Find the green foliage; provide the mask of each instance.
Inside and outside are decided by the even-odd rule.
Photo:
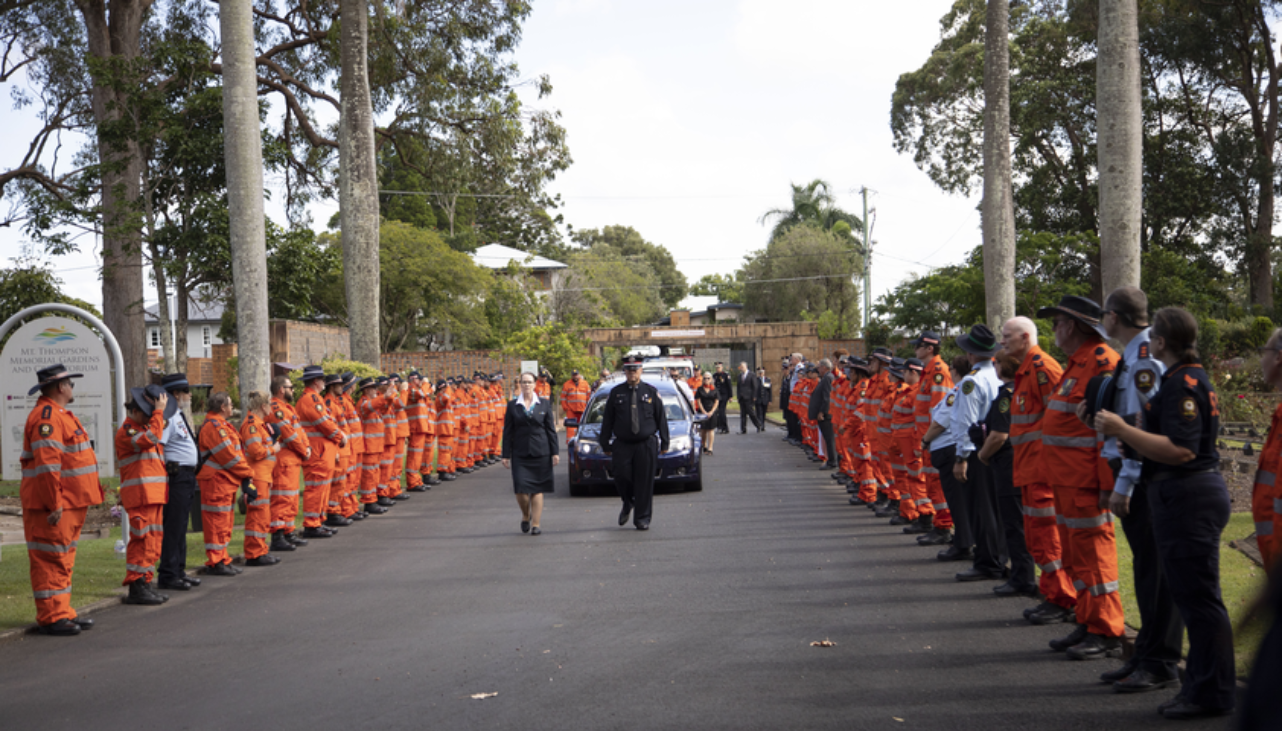
[[[944,333],[960,333],[976,323],[985,321],[985,298],[982,247],[976,247],[967,257],[964,264],[937,268],[927,275],[906,281],[879,299],[874,311],[886,318],[891,325],[906,332],[934,330]],[[1091,261],[1098,255],[1098,238],[1092,233],[1057,235],[1047,232],[1019,231],[1016,243],[1016,314],[1033,317],[1039,308],[1055,304],[1065,295],[1085,295],[1089,293],[1088,275]]]
[[[16,260],[14,265],[0,270],[0,324],[22,310],[39,304],[52,303],[61,303],[78,307],[101,319],[102,316],[95,307],[87,302],[65,294],[62,290],[62,281],[49,269],[34,261]]]
[[[858,217],[836,206],[830,183],[820,179],[815,179],[805,186],[791,184],[791,207],[786,209],[771,209],[764,214],[759,221],[764,224],[771,219],[776,219],[770,235],[771,242],[796,226],[809,225],[831,233],[838,239],[858,249],[862,250],[862,242],[855,242],[855,232],[862,236],[863,224]]]
[[[537,281],[523,273],[517,262],[512,261],[505,272],[496,272],[484,304],[484,310],[490,336],[481,346],[487,349],[498,348],[515,334],[535,325],[542,319],[544,308],[543,300],[536,290]]]
[[[595,243],[589,249],[572,251],[565,261],[571,269],[565,274],[560,287],[553,292],[552,310],[555,319],[577,326],[631,325],[655,322],[668,311],[660,296],[661,280],[645,258],[626,256],[620,249],[607,243]]]
[[[598,365],[589,353],[589,343],[579,332],[559,322],[547,325],[536,326],[514,334],[503,345],[502,352],[506,355],[524,360],[534,360],[552,373],[557,386],[569,377],[573,369],[578,369],[586,377],[598,371]]]
[[[886,322],[879,319],[872,319],[869,323],[864,332],[865,345],[870,353],[873,348],[880,347],[889,347],[895,330],[894,326]]]
[[[1212,354],[1222,358],[1247,358],[1255,355],[1256,349],[1264,345],[1274,330],[1273,322],[1268,317],[1256,317],[1248,319],[1226,323],[1221,326],[1219,337],[1219,349],[1213,352],[1207,351],[1204,355]]]
[[[269,316],[273,318],[307,320],[315,317],[318,311],[314,297],[316,292],[341,274],[341,247],[325,245],[310,229],[299,227],[283,229],[268,219],[266,228],[267,238],[267,271]]]
[[[809,223],[804,223],[786,229],[763,250],[750,254],[737,277],[745,282],[744,307],[771,321],[797,321],[808,311],[817,319],[825,312],[831,312],[827,326],[834,337],[853,337],[860,329],[859,287],[853,279],[862,272],[863,258],[831,232]]]
[[[232,356],[227,360],[228,371],[231,375],[231,381],[228,387],[228,393],[232,403],[236,408],[240,407],[241,402],[239,389],[238,370],[238,356]]]
[[[732,303],[742,303],[744,295],[744,285],[737,273],[729,275],[717,274],[706,274],[689,289],[690,294],[698,296],[716,296],[719,302]]]
[[[654,279],[658,299],[669,308],[676,307],[685,296],[688,289],[686,277],[677,268],[674,258],[664,246],[648,242],[636,230],[629,226],[612,225],[598,229],[583,229],[575,231],[572,237],[575,242],[586,249],[593,257],[612,258],[633,262],[637,265],[638,275]],[[615,315],[628,324],[658,319],[630,320],[616,311]]]

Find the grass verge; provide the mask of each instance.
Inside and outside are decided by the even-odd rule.
[[[1230,541],[1246,537],[1254,531],[1251,513],[1233,513],[1221,539],[1220,566],[1221,589],[1225,605],[1235,628],[1234,646],[1238,677],[1248,676],[1255,653],[1267,629],[1267,622],[1259,621],[1238,629],[1238,624],[1250,606],[1263,590],[1267,577],[1264,570],[1240,552],[1228,545]],[[1131,550],[1118,522],[1115,526],[1122,600],[1128,625],[1138,629],[1141,623],[1135,592]],[[1185,653],[1189,648],[1185,639]]]

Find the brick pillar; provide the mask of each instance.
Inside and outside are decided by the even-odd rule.
[[[216,344],[211,346],[212,366],[213,372],[211,381],[212,387],[212,392],[229,391],[232,384],[236,382],[237,373],[229,366],[228,360],[238,355],[237,344]]]

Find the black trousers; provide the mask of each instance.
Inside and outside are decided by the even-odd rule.
[[[838,465],[838,459],[835,453],[835,445],[833,425],[830,417],[816,422],[819,431],[824,444],[826,465]]]
[[[787,430],[787,436],[789,440],[799,441],[801,437],[799,420],[797,416],[789,407],[789,403],[790,399],[785,398],[782,403],[782,408]]]
[[[163,533],[161,551],[157,571],[159,582],[176,582],[184,576],[187,556],[187,529],[193,503],[199,508],[198,493],[194,468],[183,468],[168,462],[168,499],[162,511]]]
[[[1270,602],[1273,612],[1272,625],[1261,642],[1254,661],[1248,686],[1242,705],[1238,710],[1241,731],[1265,731],[1276,726],[1278,718],[1282,717],[1282,695],[1276,691],[1282,686],[1282,570],[1275,566],[1270,581]]]
[[[1036,564],[1027,547],[1025,534],[1021,491],[1013,485],[1013,460],[1008,456],[990,462],[989,476],[995,498],[996,508],[1003,534],[1006,553],[1009,557],[1011,574],[1010,583],[1014,586],[1036,590],[1038,586],[1035,570]]]
[[[757,419],[757,423],[760,429],[764,429],[766,424],[766,416],[768,404],[766,403],[758,403],[754,405],[754,409]]]
[[[953,545],[961,549],[973,548],[975,556],[973,565],[977,569],[993,573],[1005,570],[1007,558],[1002,547],[1003,535],[998,523],[992,487],[986,474],[986,467],[980,463],[973,451],[967,463],[967,481],[961,484],[953,475],[953,464],[956,458],[955,446],[931,451],[932,466],[940,472],[941,484],[954,521],[954,534]]]
[[[726,411],[729,398],[720,396],[718,398],[718,404],[715,416],[716,420],[716,428],[723,432],[729,432]]]
[[[1219,555],[1220,537],[1229,519],[1230,501],[1223,477],[1214,471],[1171,480],[1155,481],[1148,486],[1148,496],[1157,547],[1171,595],[1187,627],[1190,647],[1181,693],[1191,703],[1211,709],[1230,709],[1234,706],[1235,670],[1232,627],[1221,595],[1219,577]]]
[[[633,506],[633,517],[634,525],[643,522],[648,523],[651,518],[655,475],[658,464],[658,438],[651,438],[640,442],[629,443],[616,441],[612,449],[612,470],[617,491],[625,504]]]
[[[1175,677],[1178,673],[1177,665],[1181,657],[1184,627],[1183,621],[1171,595],[1170,588],[1163,571],[1153,527],[1151,507],[1148,500],[1148,487],[1142,483],[1134,485],[1128,516],[1119,519],[1133,554],[1133,567],[1136,597],[1142,624],[1135,641],[1134,660],[1139,667],[1161,677]]]
[[[750,418],[752,422],[757,429],[761,429],[763,423],[759,418],[757,412],[757,404],[740,399],[738,403],[740,411],[740,432],[746,432],[746,424]]]

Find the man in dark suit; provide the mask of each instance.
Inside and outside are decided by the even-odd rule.
[[[768,408],[772,401],[772,383],[767,374],[765,367],[758,367],[756,373],[759,384],[758,394],[755,405],[759,431],[765,431],[766,415]]]
[[[738,374],[736,378],[736,396],[740,411],[740,433],[745,435],[747,422],[750,418],[758,432],[762,431],[762,425],[756,413],[756,404],[761,384],[756,375],[749,370],[746,362],[740,362],[738,366]]]
[[[725,371],[723,362],[716,362],[713,377],[713,383],[718,393],[718,407],[715,415],[717,431],[722,434],[728,434],[729,432],[726,414],[726,407],[732,395],[731,375]]]
[[[831,391],[834,378],[832,374],[833,365],[830,359],[824,358],[818,364],[819,380],[810,396],[808,418],[816,423],[822,437],[826,460],[820,469],[831,470],[837,468],[837,459],[834,448],[834,435],[831,410]]]

